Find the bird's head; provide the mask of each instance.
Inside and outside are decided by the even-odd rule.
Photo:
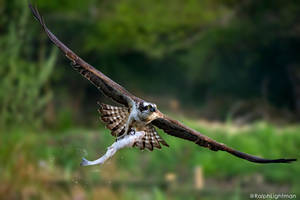
[[[148,123],[149,123],[154,120],[158,118],[162,117],[162,113],[158,110],[156,104],[145,102],[140,102],[138,106],[139,114],[139,118],[144,121]]]

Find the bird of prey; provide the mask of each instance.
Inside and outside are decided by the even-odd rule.
[[[135,96],[118,84],[86,62],[78,56],[58,39],[47,27],[43,19],[36,8],[29,4],[29,6],[34,16],[41,25],[43,29],[49,38],[65,55],[71,62],[71,64],[75,70],[97,87],[102,93],[120,105],[121,106],[113,106],[99,103],[100,107],[99,111],[101,115],[101,119],[105,123],[107,128],[111,130],[111,134],[118,138],[123,137],[129,134],[133,134],[137,131],[145,131],[145,136],[133,144],[141,149],[148,149],[151,151],[155,148],[161,148],[161,145],[168,146],[168,145],[159,135],[156,131],[155,127],[161,129],[168,134],[182,139],[191,141],[200,146],[205,147],[213,151],[224,151],[243,159],[257,163],[288,163],[297,160],[295,159],[266,159],[244,153],[236,150],[214,140],[190,128],[175,120],[168,117],[159,111],[154,103],[151,103]]]

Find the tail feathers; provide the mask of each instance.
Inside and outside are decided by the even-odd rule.
[[[152,151],[154,147],[155,148],[161,149],[161,144],[165,146],[169,146],[158,134],[153,126],[149,125],[148,125],[144,131],[145,131],[145,135],[142,139],[142,140],[135,143],[134,146],[136,146],[140,148],[142,150],[146,148]]]
[[[101,115],[100,119],[105,123],[107,128],[111,130],[111,134],[114,136],[119,136],[123,134],[124,134],[125,130],[126,123],[129,115],[129,111],[128,108],[124,107],[118,107],[100,103],[97,103],[101,106],[100,107],[98,110]]]

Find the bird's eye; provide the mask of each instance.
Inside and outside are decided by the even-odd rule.
[[[156,110],[154,106],[150,105],[149,104],[148,108],[151,112],[155,112]]]

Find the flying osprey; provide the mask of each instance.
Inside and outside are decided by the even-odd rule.
[[[111,134],[118,138],[123,137],[129,134],[133,134],[137,131],[144,131],[145,135],[138,141],[133,144],[141,149],[147,148],[151,151],[155,148],[161,148],[161,144],[167,146],[169,145],[159,136],[154,127],[158,127],[168,134],[177,137],[194,142],[196,144],[214,151],[225,151],[238,157],[252,162],[261,163],[288,163],[297,160],[295,159],[265,159],[244,153],[231,148],[208,137],[186,126],[179,122],[168,117],[159,111],[156,105],[145,101],[133,95],[121,86],[90,65],[78,56],[60,41],[47,27],[43,19],[40,15],[37,9],[29,5],[31,11],[42,27],[51,41],[60,49],[71,62],[73,68],[98,88],[104,94],[116,102],[123,105],[119,107],[103,104],[100,103],[100,107],[99,111],[101,115],[101,119],[105,123],[107,128],[111,130]]]

